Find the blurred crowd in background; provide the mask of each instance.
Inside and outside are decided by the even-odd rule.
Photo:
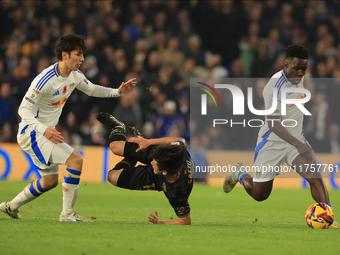
[[[188,140],[192,155],[197,165],[205,165],[205,154],[207,150],[227,149],[232,150],[254,150],[258,129],[246,130],[241,128],[229,130],[219,127],[207,129],[189,138],[189,125],[201,125],[190,121],[190,78],[268,78],[283,68],[285,56],[285,48],[292,43],[305,45],[310,53],[309,66],[306,77],[315,78],[334,78],[333,86],[321,85],[316,81],[305,85],[312,93],[312,99],[306,106],[314,115],[305,118],[305,135],[316,152],[340,153],[340,113],[339,109],[340,91],[340,1],[256,1],[208,0],[204,1],[150,0],[128,1],[92,1],[88,0],[68,1],[47,0],[43,1],[0,1],[0,142],[15,142],[19,119],[17,111],[23,97],[35,76],[50,65],[56,62],[54,47],[56,40],[63,34],[74,33],[84,36],[87,46],[85,60],[80,69],[92,83],[117,89],[121,83],[133,77],[137,77],[138,85],[125,96],[115,99],[91,98],[76,89],[67,102],[57,128],[70,145],[98,145],[103,146],[107,144],[107,131],[95,118],[96,112],[103,111],[111,113],[127,125],[140,129],[146,138],[170,136],[181,136]],[[262,90],[265,83],[255,88],[259,110],[263,102]]]

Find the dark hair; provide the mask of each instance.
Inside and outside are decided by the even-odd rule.
[[[150,156],[152,158],[157,161],[158,165],[160,171],[165,170],[166,170],[169,175],[174,174],[180,171],[181,170],[185,160],[186,146],[183,142],[172,142],[174,143],[164,144],[158,145]]]
[[[286,48],[286,58],[293,57],[291,58],[296,58],[294,57],[301,59],[308,59],[309,55],[309,53],[308,49],[304,46],[302,45],[292,44]]]
[[[79,50],[83,52],[83,54],[86,50],[86,45],[84,40],[81,36],[74,34],[68,34],[70,35],[65,35],[60,37],[56,43],[55,47],[58,60],[62,60],[62,52],[64,51],[68,53],[70,55],[72,51],[77,50]]]

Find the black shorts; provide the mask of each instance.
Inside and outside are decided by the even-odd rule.
[[[132,143],[126,142],[124,150],[124,157],[136,160],[147,165],[140,165],[135,167],[129,168],[124,168],[119,177],[117,182],[117,186],[123,188],[134,190],[156,190],[161,191],[162,189],[158,183],[156,174],[153,171],[153,169],[150,163],[153,160],[148,157],[155,146],[149,146],[146,151],[135,152],[139,145]]]

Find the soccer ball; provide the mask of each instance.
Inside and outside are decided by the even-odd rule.
[[[305,219],[308,226],[311,228],[325,229],[330,227],[332,224],[334,220],[334,215],[333,211],[331,207],[324,203],[315,203],[310,206],[307,210],[305,215]]]

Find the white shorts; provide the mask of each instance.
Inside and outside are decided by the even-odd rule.
[[[46,175],[57,174],[59,173],[59,164],[65,164],[67,160],[74,150],[72,147],[65,143],[56,144],[47,139],[44,135],[33,130],[30,126],[25,126],[27,127],[20,130],[20,128],[18,133],[17,138],[18,143],[25,152],[31,156],[33,162],[42,176]]]
[[[267,182],[273,180],[276,176],[280,174],[280,169],[281,165],[285,162],[289,166],[291,166],[293,162],[299,154],[296,148],[290,144],[286,142],[274,141],[270,141],[259,137],[257,143],[255,150],[254,165],[253,182]],[[309,145],[305,138],[302,138],[301,141]]]

